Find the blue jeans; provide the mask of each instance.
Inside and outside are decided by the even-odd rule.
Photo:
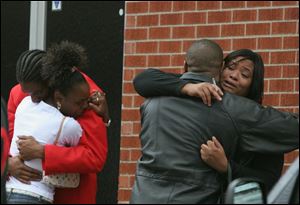
[[[51,204],[50,202],[43,200],[39,198],[23,194],[8,192],[7,193],[7,204]]]

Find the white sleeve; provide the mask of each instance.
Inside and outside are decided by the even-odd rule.
[[[61,133],[58,144],[60,145],[67,146],[76,146],[78,143],[82,134],[82,129],[80,125],[77,121],[72,118],[68,117],[66,117]]]

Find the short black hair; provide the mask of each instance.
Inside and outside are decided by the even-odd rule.
[[[186,56],[186,62],[188,66],[189,71],[196,72],[209,72],[213,69],[216,69],[220,71],[222,65],[223,59],[223,51],[221,47],[215,42],[207,39],[203,39],[193,43],[188,50]]]
[[[67,41],[63,41],[58,44],[54,44],[48,49],[46,54],[43,60],[42,77],[48,84],[50,91],[59,90],[63,95],[67,95],[68,92],[72,89],[75,84],[82,83],[87,83],[83,75],[79,72],[79,68],[83,67],[87,61],[87,56],[84,48],[78,44],[71,42]]]
[[[28,50],[22,53],[18,59],[16,65],[16,78],[19,83],[22,82],[41,82],[42,80],[41,74],[42,62],[42,58],[45,56],[46,52],[42,50],[34,49],[36,50]]]
[[[224,61],[225,66],[227,66],[231,61],[240,56],[253,62],[254,66],[252,81],[250,87],[248,95],[246,97],[255,101],[261,104],[262,102],[263,97],[264,93],[264,65],[263,61],[261,57],[258,53],[256,53],[249,49],[242,49],[234,51],[227,55]]]

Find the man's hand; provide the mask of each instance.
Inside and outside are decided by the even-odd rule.
[[[199,83],[195,84],[189,83],[182,87],[182,88],[181,92],[186,95],[194,97],[199,97],[202,99],[203,103],[209,106],[211,106],[211,100],[212,96],[218,100],[221,101],[222,99],[223,93],[221,89],[216,85],[210,83],[202,82],[204,83]]]
[[[97,115],[98,115],[104,119],[102,120],[106,123],[108,122],[110,118],[109,117],[108,107],[105,95],[105,93],[100,93],[99,91],[95,91],[91,96],[89,100],[89,107],[97,113]]]
[[[222,146],[218,140],[214,137],[212,137],[212,140],[208,140],[207,143],[207,145],[202,143],[200,152],[202,160],[210,166],[215,169],[219,172],[223,173],[227,172],[228,164],[228,162],[224,151]]]
[[[44,159],[44,146],[40,144],[31,136],[18,136],[19,139],[16,141],[19,152],[21,159],[26,160],[24,161],[35,159]]]
[[[42,172],[39,171],[31,168],[25,165],[23,161],[21,160],[20,156],[16,156],[14,157],[9,157],[8,160],[8,173],[23,183],[28,184],[30,184],[30,181],[40,181],[42,178]]]

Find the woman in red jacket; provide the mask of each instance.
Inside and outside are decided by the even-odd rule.
[[[43,158],[43,168],[47,174],[66,172],[75,173],[81,173],[79,187],[72,189],[56,188],[54,203],[96,203],[97,179],[97,173],[101,171],[106,160],[107,152],[107,142],[106,129],[103,120],[94,111],[87,109],[76,119],[79,123],[84,131],[78,146],[74,147],[60,147],[52,145],[48,145],[42,146],[31,138],[25,139],[22,143],[22,152],[27,159],[34,158]],[[30,61],[21,61],[17,65],[17,74],[20,85],[15,86],[11,91],[8,105],[9,119],[9,124],[13,126],[15,110],[20,102],[28,93],[32,96],[32,100],[40,101],[47,95],[47,87],[41,76],[41,65],[33,59]],[[79,54],[78,62],[74,62],[74,66],[80,67],[86,58],[83,48],[76,44],[68,42],[63,42],[53,46],[47,51],[45,64],[49,63],[54,66],[64,60],[67,51],[72,51]],[[37,173],[34,173],[22,164],[16,159],[9,159],[10,168],[9,173],[25,181],[35,180],[39,180]],[[90,93],[93,94],[95,90],[102,92],[100,88],[87,76],[81,72],[90,87]],[[10,130],[10,137],[13,132],[13,130]],[[31,156],[33,152],[35,155]]]

